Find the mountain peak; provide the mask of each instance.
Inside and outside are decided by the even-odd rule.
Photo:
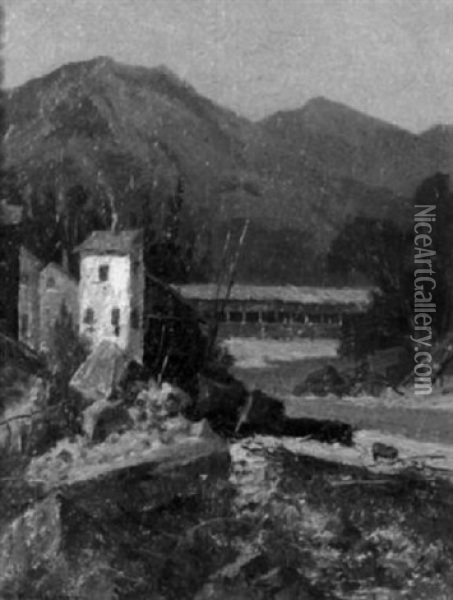
[[[68,68],[75,69],[80,69],[82,73],[87,72],[96,74],[101,73],[107,73],[129,78],[146,80],[150,78],[161,77],[165,78],[181,85],[185,83],[169,68],[165,64],[149,67],[135,65],[118,61],[109,56],[101,55],[87,61],[70,63],[60,68],[63,69]]]
[[[105,55],[100,55],[96,57],[86,62],[88,63],[86,64],[91,64],[98,67],[110,67],[115,64],[115,62],[113,58],[109,56]]]
[[[76,61],[67,63],[40,77],[32,79],[18,87],[10,90],[10,94],[22,88],[33,89],[36,85],[40,87],[48,83],[70,81],[74,82],[78,80],[93,77],[109,77],[116,76],[131,81],[135,81],[140,83],[153,82],[157,79],[166,81],[174,86],[191,88],[191,86],[178,77],[173,71],[163,64],[151,67],[137,66],[117,61],[111,57],[106,55],[101,55],[85,61]]]
[[[361,133],[368,135],[372,134],[397,132],[408,137],[415,137],[414,134],[395,125],[365,113],[340,102],[329,99],[323,96],[317,96],[307,101],[301,108],[287,111],[280,111],[266,118],[262,121],[266,127],[279,128],[294,127],[315,133],[344,137],[354,137]]]
[[[383,129],[404,132],[410,134],[406,130],[381,119],[374,117],[340,102],[331,100],[322,96],[318,96],[311,99],[303,106],[302,111],[307,121],[318,118],[338,121],[339,125],[346,117],[350,123],[354,122],[356,126],[358,126],[375,129]]]
[[[315,96],[307,101],[303,107],[303,109],[312,108],[324,108],[337,106],[340,104],[323,96]]]
[[[183,88],[195,92],[191,86],[164,64],[150,67],[134,65],[113,60],[111,57],[101,56],[85,63],[94,74],[106,74],[116,76],[131,83],[146,84],[164,83],[175,88]]]

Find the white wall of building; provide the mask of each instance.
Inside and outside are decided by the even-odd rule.
[[[88,254],[81,257],[81,262],[79,292],[79,330],[81,335],[90,338],[93,348],[103,340],[109,340],[114,342],[136,360],[141,362],[143,357],[143,296],[144,292],[143,281],[143,263],[140,256],[102,255]],[[113,309],[119,309],[119,319],[118,326],[112,323],[112,313]],[[108,274],[106,282],[100,279],[100,267],[108,267]],[[87,309],[93,309],[93,323],[86,322]],[[138,312],[138,316],[135,320],[135,329],[131,317],[131,313],[134,309]]]
[[[81,264],[79,292],[80,322],[80,333],[88,337],[95,346],[104,339],[113,341],[126,350],[129,344],[129,335],[131,300],[130,282],[131,274],[131,265],[129,256],[87,255],[82,257]],[[118,332],[112,322],[112,312],[115,308],[120,310]],[[108,267],[108,277],[106,281],[100,281],[99,269],[102,265]],[[93,323],[86,323],[87,308],[94,310]]]

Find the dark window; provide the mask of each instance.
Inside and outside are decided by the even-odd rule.
[[[109,266],[107,265],[103,265],[99,267],[99,281],[104,282],[108,280],[109,268]]]
[[[293,315],[293,320],[296,322],[300,323],[304,323],[305,321],[305,314],[303,313],[298,312]]]
[[[117,337],[120,335],[120,324],[119,326],[120,320],[120,309],[118,308],[113,308],[111,312],[111,323],[114,328],[114,332]]]
[[[26,336],[28,332],[28,314],[22,314],[21,317],[21,324],[20,322],[21,332],[22,336]]]
[[[94,320],[94,311],[92,308],[88,308],[85,310],[84,319],[84,323],[87,324],[93,324]]]
[[[111,324],[115,326],[119,325],[120,319],[120,309],[118,308],[113,308],[111,312]]]
[[[274,311],[266,311],[262,313],[262,318],[265,323],[275,323],[276,321],[276,315]]]
[[[221,311],[217,312],[216,318],[218,322],[225,322],[226,320],[226,315],[225,311]]]
[[[230,322],[237,323],[241,323],[243,319],[243,315],[242,312],[238,311],[231,311],[230,314]]]
[[[55,281],[54,277],[50,277],[47,279],[46,286],[48,289],[53,288],[55,288]]]
[[[131,312],[131,327],[134,329],[139,329],[140,325],[140,317],[139,312],[138,310],[134,308]]]
[[[287,319],[289,315],[285,312],[281,311],[278,311],[277,314],[277,321],[281,323],[285,322]]]
[[[259,312],[246,312],[246,322],[249,323],[258,323],[259,321]]]
[[[318,324],[322,322],[321,314],[317,313],[313,313],[315,314],[311,314],[309,319],[311,323],[313,323]]]

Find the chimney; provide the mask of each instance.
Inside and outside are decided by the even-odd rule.
[[[68,252],[67,248],[63,248],[62,253],[62,266],[63,270],[67,273],[69,273],[69,261]]]
[[[116,233],[117,231],[118,220],[118,216],[117,212],[113,212],[112,214],[111,227],[111,231],[112,233]]]

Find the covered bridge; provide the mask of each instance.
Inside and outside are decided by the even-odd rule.
[[[214,284],[187,284],[177,288],[183,297],[190,301],[203,317],[210,318],[217,317],[221,325],[221,333],[225,335],[253,336],[258,335],[277,337],[336,335],[345,314],[364,313],[370,305],[372,298],[372,289],[314,287],[235,285],[227,298],[227,288],[219,288]]]

